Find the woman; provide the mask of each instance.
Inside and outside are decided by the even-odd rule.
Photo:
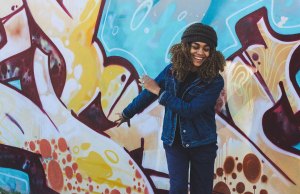
[[[214,29],[206,24],[196,23],[189,26],[184,32],[181,38],[181,43],[173,45],[170,50],[171,62],[154,80],[147,76],[143,76],[140,80],[140,84],[145,88],[123,111],[117,121],[118,126],[126,121],[130,126],[130,118],[144,109],[157,98],[159,103],[165,107],[165,111],[162,134],[161,138],[163,142],[166,155],[170,179],[170,194],[181,194],[188,193],[188,182],[190,173],[190,194],[211,194],[213,185],[214,163],[216,157],[217,145],[217,139],[214,107],[224,85],[224,81],[219,72],[224,70],[225,62],[223,55],[218,51],[216,51],[217,41],[217,35]]]

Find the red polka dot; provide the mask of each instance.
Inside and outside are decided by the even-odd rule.
[[[268,191],[263,189],[262,189],[259,194],[268,194]]]
[[[61,151],[64,152],[67,150],[67,144],[64,138],[59,138],[58,141],[58,146]]]
[[[79,193],[81,189],[78,185],[77,190]]]
[[[56,161],[52,160],[49,162],[48,169],[48,179],[50,184],[54,190],[58,191],[58,192],[62,190],[63,186],[63,175],[61,169],[59,165]]]
[[[65,158],[64,160],[63,158],[62,163],[65,164],[66,162]]]
[[[82,181],[82,177],[80,173],[77,173],[76,176],[76,178],[80,184]]]
[[[72,157],[69,153],[67,156],[67,160],[69,163],[70,161],[71,163]]]
[[[140,173],[137,169],[135,172],[136,179],[137,177],[138,179],[142,178]]]
[[[65,171],[67,178],[71,179],[73,176],[73,169],[71,167],[67,166],[65,169]]]
[[[131,188],[129,187],[126,188],[126,193],[130,194],[131,192]]]
[[[111,191],[111,194],[122,194],[117,190],[115,189]]]
[[[147,186],[144,191],[144,194],[149,194],[149,193]]]
[[[29,146],[31,151],[34,151],[36,148],[34,142],[30,141],[30,142]]]
[[[130,166],[134,164],[133,163],[130,159],[129,162]]]
[[[48,140],[44,139],[43,138],[40,142],[40,152],[42,156],[46,158],[51,157],[51,146]]]
[[[93,186],[91,185],[89,185],[89,191],[92,192],[93,190]]]
[[[73,163],[72,166],[72,167],[74,171],[75,172],[78,168],[78,167],[77,163]]]

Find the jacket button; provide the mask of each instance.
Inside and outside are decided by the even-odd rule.
[[[183,133],[186,133],[186,130],[183,130]]]
[[[186,144],[186,147],[189,147],[189,144]]]

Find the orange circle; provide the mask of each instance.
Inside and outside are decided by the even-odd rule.
[[[43,138],[40,142],[40,152],[43,157],[47,158],[51,157],[51,146],[48,140],[44,139]]]
[[[61,151],[64,152],[67,150],[67,144],[64,138],[59,138],[58,141],[58,146]]]
[[[59,165],[56,161],[52,160],[49,163],[48,168],[48,172],[49,182],[53,189],[57,191],[61,191],[63,187],[63,176],[62,171]]]

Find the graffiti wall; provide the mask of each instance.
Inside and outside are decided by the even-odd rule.
[[[124,124],[118,128],[114,122],[121,111],[142,89],[138,84],[138,77],[145,74],[154,77],[170,62],[168,50],[172,44],[179,42],[183,31],[190,23],[201,22],[212,25],[216,29],[219,39],[218,50],[222,51],[228,61],[224,74],[225,82],[225,91],[221,96],[224,101],[216,115],[219,148],[215,166],[214,193],[227,194],[291,194],[300,193],[300,8],[300,2],[296,0],[247,0],[225,0],[221,1],[209,0],[64,0],[2,0],[0,11],[0,193],[92,193],[119,194],[132,193],[167,194],[169,187],[169,181],[164,150],[160,139],[164,109],[156,100],[142,112],[131,119],[131,128]]]

